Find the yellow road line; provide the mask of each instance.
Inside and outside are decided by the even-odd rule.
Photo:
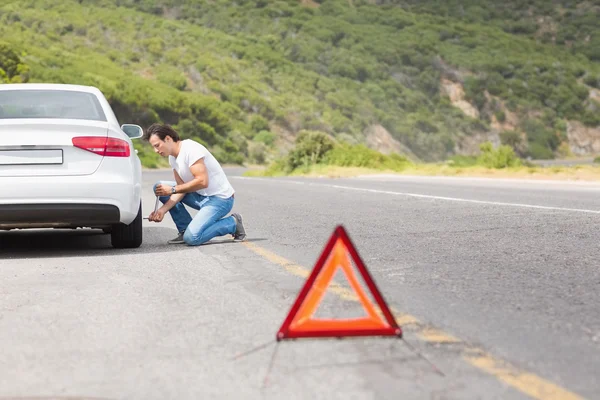
[[[420,323],[419,322],[416,318],[411,315],[405,314],[401,314],[397,312],[391,307],[390,307],[392,312],[393,312],[397,323],[402,326],[412,325],[416,325]]]
[[[468,348],[464,351],[470,354],[464,357],[467,362],[512,387],[535,399],[544,400],[583,400],[583,398],[558,386],[557,385],[538,376],[519,369],[502,361],[482,352],[475,348]],[[449,334],[431,327],[423,325],[418,319],[411,315],[399,312],[392,307],[390,308],[398,323],[402,327],[410,326],[416,328],[416,333],[421,339],[431,343],[437,343],[441,344],[456,343],[466,344],[459,339]],[[268,250],[249,242],[242,242],[246,247],[271,262],[281,266],[288,272],[298,277],[307,278],[311,271]],[[350,290],[332,281],[329,290],[337,295],[342,299],[350,301],[358,301],[358,297]]]
[[[517,371],[512,366],[506,365],[495,359],[489,355],[485,354],[480,356],[470,356],[465,358],[469,363],[493,375],[502,381],[535,399],[556,400],[578,400],[582,398],[560,387],[533,374],[522,371]]]
[[[462,341],[457,338],[442,331],[430,327],[426,327],[421,330],[418,334],[422,339],[428,342],[435,343],[462,343]]]

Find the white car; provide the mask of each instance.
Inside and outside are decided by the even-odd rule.
[[[110,105],[100,90],[94,87],[60,84],[28,84],[0,84],[0,230],[35,228],[88,228],[101,229],[110,234],[112,246],[116,248],[134,248],[140,246],[143,238],[141,200],[142,167],[131,140],[143,136],[142,127],[132,124],[120,125]]]

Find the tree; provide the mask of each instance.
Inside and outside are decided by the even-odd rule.
[[[23,83],[29,81],[29,67],[21,61],[20,57],[10,44],[4,42],[0,42],[0,83]]]

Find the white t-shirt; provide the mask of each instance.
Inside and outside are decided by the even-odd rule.
[[[227,178],[221,166],[214,156],[210,153],[206,147],[195,141],[190,139],[186,139],[181,141],[180,153],[177,157],[169,156],[169,162],[172,167],[186,183],[194,179],[194,175],[191,173],[190,168],[199,159],[204,158],[204,162],[207,170],[209,184],[207,188],[197,190],[197,193],[204,196],[215,196],[223,198],[228,198],[234,194],[234,190]]]

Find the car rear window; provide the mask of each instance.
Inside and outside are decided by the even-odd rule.
[[[32,118],[73,119],[78,119],[100,121],[107,121],[106,117],[96,96],[91,93],[75,91],[47,90],[0,90],[0,119]]]

